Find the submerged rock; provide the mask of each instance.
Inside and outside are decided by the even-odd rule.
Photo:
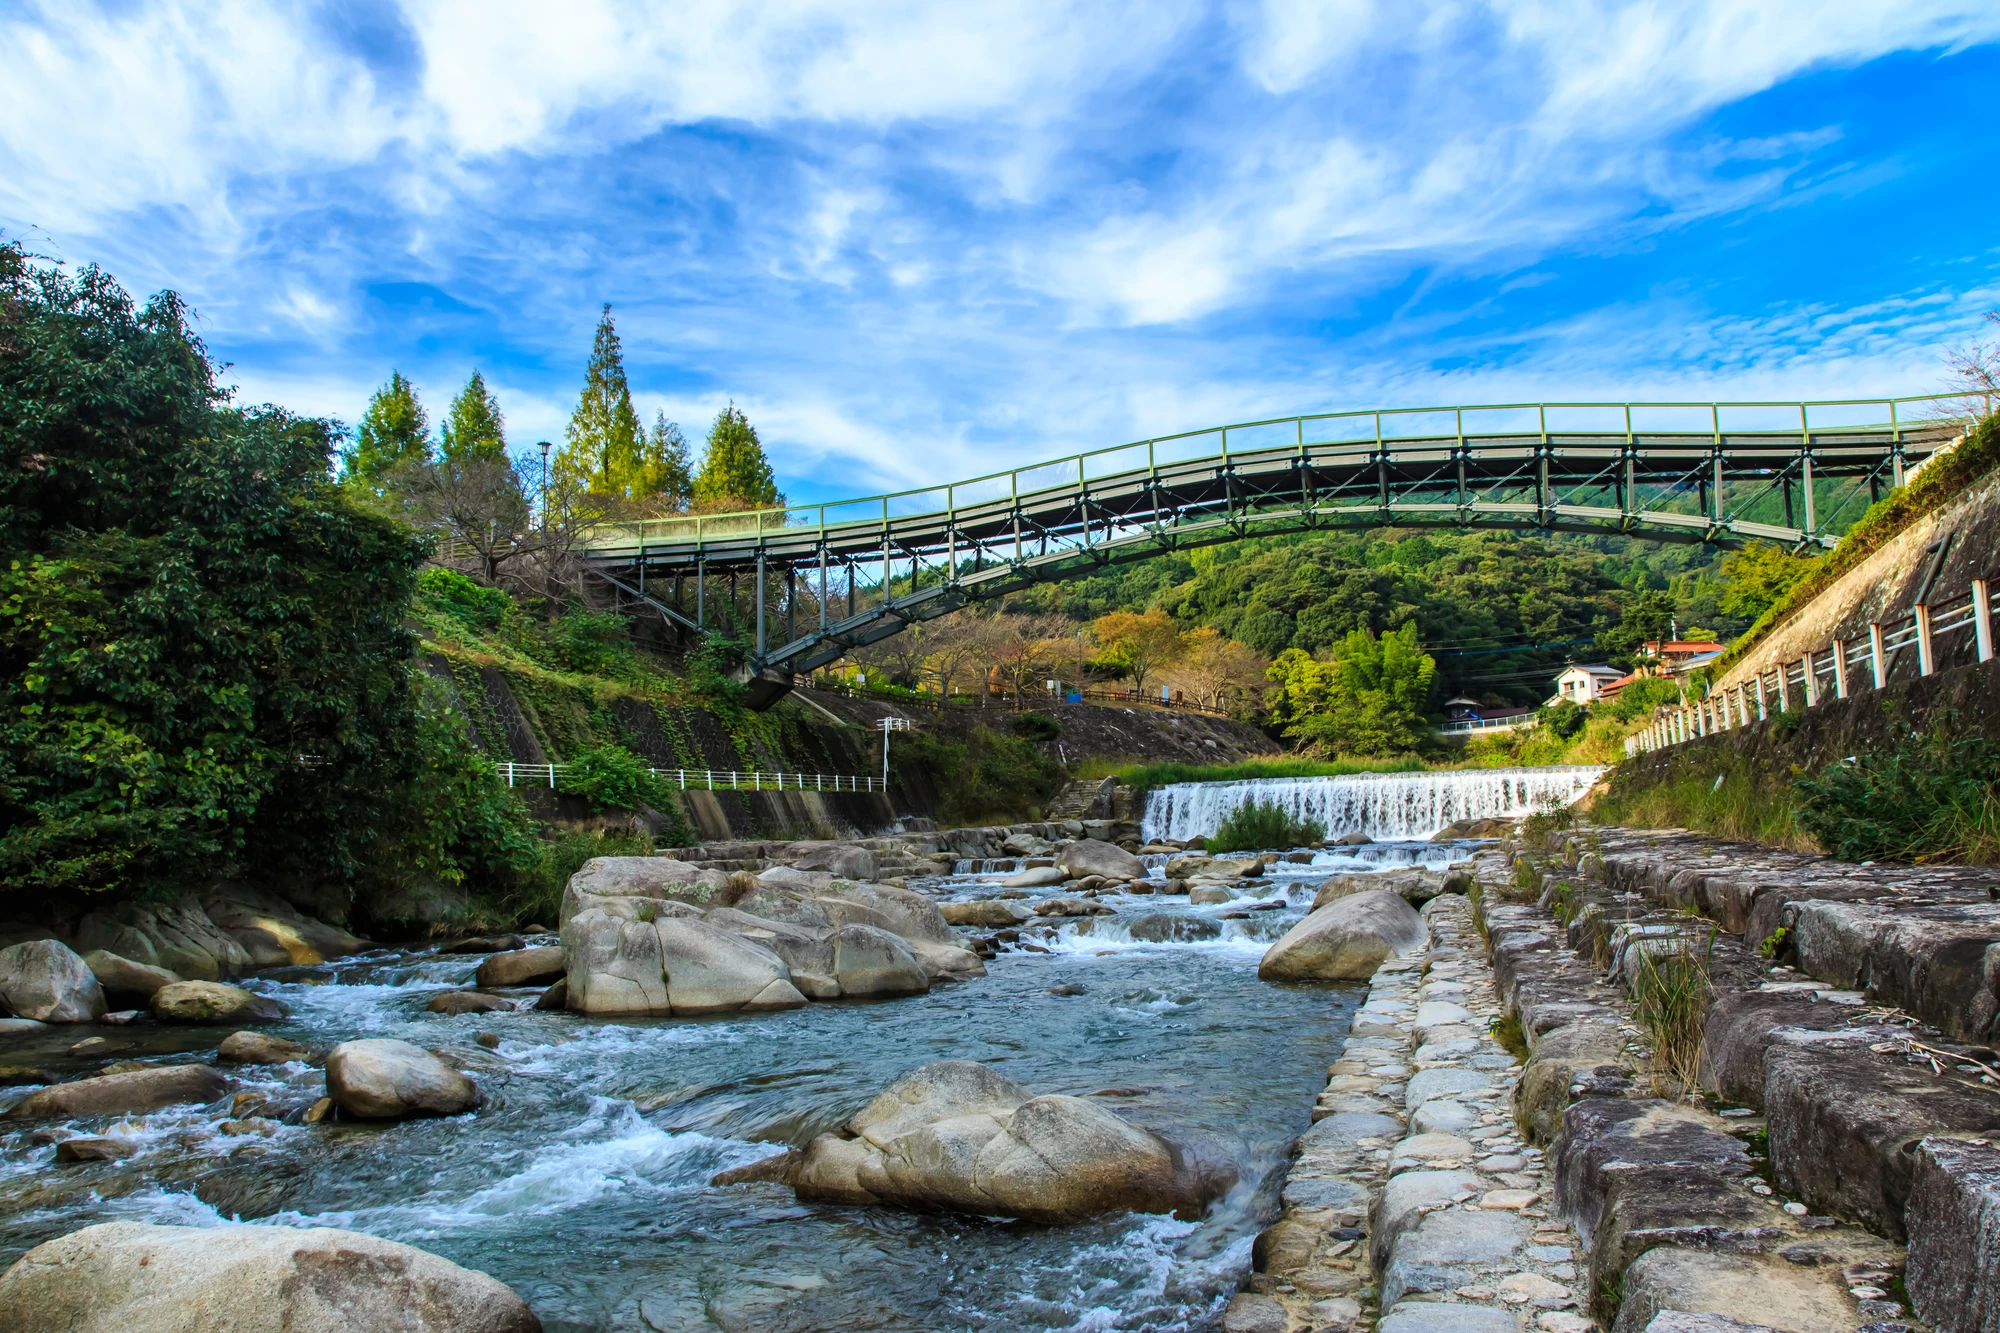
[[[119,1222],[84,1228],[30,1250],[0,1278],[0,1323],[9,1333],[330,1333],[374,1333],[385,1328],[430,1333],[540,1333],[542,1324],[517,1294],[491,1277],[410,1246],[350,1231],[269,1226],[179,1227]]]
[[[75,1164],[118,1160],[130,1155],[137,1149],[129,1140],[107,1137],[79,1137],[59,1141],[56,1147],[55,1161],[59,1164]]]
[[[14,1015],[44,1023],[93,1021],[108,1010],[102,987],[84,960],[68,947],[57,940],[32,940],[0,950],[0,1000]]]
[[[287,1009],[278,1002],[229,984],[205,981],[182,981],[163,986],[152,995],[151,1009],[155,1017],[166,1022],[197,1023],[250,1023],[279,1021],[287,1016]]]
[[[178,1103],[208,1103],[224,1095],[230,1084],[219,1072],[205,1065],[188,1064],[147,1068],[86,1078],[41,1089],[14,1106],[9,1115],[25,1119],[51,1119],[101,1115],[144,1114]]]
[[[1222,928],[1218,922],[1209,918],[1172,913],[1154,913],[1134,918],[1127,928],[1131,940],[1146,942],[1189,942],[1216,939],[1222,934]]]
[[[225,1038],[218,1047],[218,1058],[227,1063],[260,1064],[274,1064],[303,1059],[307,1054],[307,1048],[294,1042],[251,1031],[238,1031]]]
[[[366,1119],[397,1119],[421,1115],[453,1115],[475,1110],[482,1098],[477,1085],[433,1053],[409,1043],[387,1039],[366,1039],[341,1043],[330,1052],[325,1065],[328,1094],[343,1113]]]
[[[1069,873],[1056,866],[1042,866],[1022,870],[1000,881],[1001,887],[1018,888],[1044,887],[1061,884],[1070,878]]]
[[[1259,965],[1259,976],[1267,980],[1336,980],[1368,977],[1389,955],[1421,947],[1429,938],[1423,919],[1398,894],[1378,890],[1348,896],[1313,911],[1268,950]]]
[[[1067,896],[1046,899],[1034,905],[1034,914],[1046,917],[1072,917],[1110,915],[1115,909],[1087,899]]]
[[[429,1012],[453,1016],[471,1013],[512,1012],[515,1006],[506,999],[472,990],[445,991],[435,996],[427,1003],[426,1008]]]
[[[842,1133],[819,1136],[787,1165],[787,1179],[802,1199],[889,1204],[1063,1224],[1114,1209],[1197,1217],[1235,1180],[1233,1171],[1199,1162],[1179,1146],[1083,1098],[1036,1095],[979,1063],[950,1060],[925,1066],[901,1077],[848,1122]]]

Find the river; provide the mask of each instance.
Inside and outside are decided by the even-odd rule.
[[[1281,868],[1271,886],[1236,903],[1192,908],[1185,897],[1107,897],[1119,915],[1066,926],[1038,952],[1005,950],[982,978],[899,1001],[824,1004],[752,1018],[618,1022],[539,1012],[442,1017],[423,1011],[432,994],[468,983],[480,957],[388,952],[262,976],[246,983],[289,1004],[292,1018],[268,1030],[320,1050],[351,1036],[390,1036],[451,1050],[475,1071],[488,1100],[476,1115],[390,1124],[282,1125],[267,1137],[222,1135],[223,1107],[181,1108],[116,1124],[80,1122],[70,1130],[132,1137],[141,1150],[123,1162],[54,1167],[43,1125],[0,1134],[0,1263],[83,1224],[120,1219],[219,1226],[234,1220],[346,1227],[415,1244],[508,1282],[552,1330],[1103,1330],[1208,1328],[1248,1271],[1250,1241],[1274,1213],[1281,1172],[1347,1026],[1357,987],[1266,985],[1254,973],[1265,946],[1298,920],[1328,873],[1447,860],[1446,848],[1384,843]],[[1237,1162],[1241,1182],[1198,1223],[1122,1213],[1070,1228],[797,1202],[781,1185],[707,1186],[709,1176],[836,1126],[904,1070],[942,1058],[984,1060],[1035,1091],[1089,1095],[1175,1139],[1210,1141]],[[116,1058],[211,1057],[222,1030],[137,1026],[59,1028],[7,1046],[6,1064],[74,1076]],[[1156,911],[1216,922],[1223,934],[1197,943],[1133,943],[1127,924]],[[320,1094],[320,1071],[300,1063],[243,1086],[294,1108]],[[939,898],[991,895],[992,874],[914,882]],[[67,1048],[91,1034],[109,1041],[86,1059]],[[1240,916],[1250,901],[1284,904]]]

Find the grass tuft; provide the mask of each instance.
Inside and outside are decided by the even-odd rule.
[[[1208,836],[1204,849],[1209,853],[1292,848],[1318,842],[1326,836],[1325,826],[1317,820],[1295,818],[1274,802],[1253,801],[1239,805],[1220,821],[1215,832]]]
[[[1663,1097],[1692,1097],[1698,1095],[1701,1059],[1710,1000],[1709,977],[1714,938],[1712,930],[1684,931],[1664,946],[1642,947],[1633,985],[1634,1019],[1647,1034],[1652,1049],[1651,1076],[1654,1094]]]

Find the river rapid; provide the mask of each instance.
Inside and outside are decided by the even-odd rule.
[[[827,1003],[747,1019],[604,1021],[557,1013],[431,1015],[423,1007],[439,990],[470,984],[479,956],[389,952],[266,974],[245,983],[290,1005],[291,1020],[265,1029],[322,1051],[342,1039],[381,1035],[447,1049],[477,1076],[488,1100],[476,1115],[388,1124],[281,1125],[272,1135],[224,1136],[225,1104],[66,1128],[135,1139],[141,1151],[120,1162],[55,1167],[46,1126],[9,1127],[0,1137],[0,1265],[53,1236],[108,1219],[220,1226],[236,1221],[344,1227],[415,1244],[509,1283],[552,1330],[1116,1330],[1210,1328],[1248,1270],[1251,1238],[1272,1218],[1291,1140],[1304,1129],[1360,988],[1262,983],[1255,972],[1264,948],[1297,921],[1328,874],[1446,862],[1464,851],[1415,843],[1381,843],[1286,866],[1235,903],[1192,908],[1185,897],[1107,896],[1118,915],[1077,922],[989,962],[989,976],[903,1000]],[[1238,1163],[1240,1183],[1199,1222],[1123,1213],[1060,1229],[989,1219],[798,1203],[782,1185],[707,1186],[709,1176],[835,1127],[902,1072],[941,1058],[984,1061],[1034,1091],[1088,1095],[1176,1140],[1210,1142]],[[33,1087],[37,1068],[72,1078],[118,1059],[210,1058],[224,1030],[134,1025],[57,1028],[0,1046],[13,1100]],[[302,1064],[249,1071],[244,1088],[295,1106],[321,1093],[320,1071]],[[1159,912],[1215,920],[1221,937],[1193,943],[1132,942],[1129,922]],[[996,872],[911,882],[939,899],[992,896]],[[108,1042],[85,1058],[68,1049],[90,1035]]]

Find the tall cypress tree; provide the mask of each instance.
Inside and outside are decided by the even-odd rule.
[[[642,468],[643,432],[632,403],[618,336],[608,302],[597,326],[582,393],[567,428],[565,442],[554,463],[558,472],[598,493],[630,495]]]
[[[693,500],[698,506],[728,509],[783,506],[784,498],[776,488],[773,472],[763,450],[756,430],[745,415],[731,403],[717,418],[709,433],[700,467],[692,482]]]
[[[467,383],[452,403],[440,428],[441,444],[444,457],[455,462],[466,463],[476,461],[505,463],[507,459],[503,417],[498,402],[476,368]]]
[[[677,507],[684,506],[692,496],[693,484],[689,447],[677,424],[668,420],[662,410],[656,413],[656,420],[646,440],[645,455],[644,495],[661,497]]]
[[[348,478],[379,491],[386,476],[401,465],[428,463],[431,451],[428,418],[410,381],[393,369],[391,379],[373,395],[358,425],[355,447],[342,453]]]

